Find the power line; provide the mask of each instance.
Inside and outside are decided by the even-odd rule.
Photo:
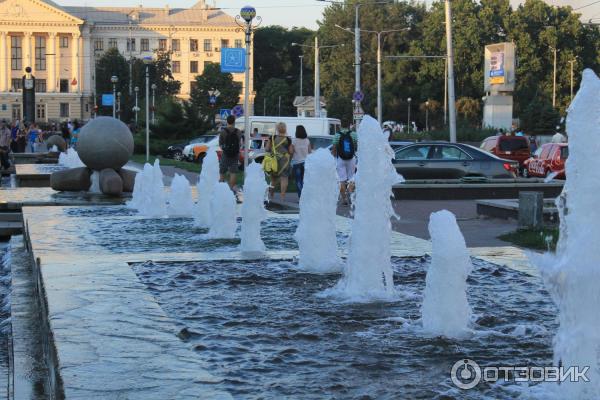
[[[598,1],[593,1],[593,2],[583,6],[576,8],[573,9],[573,11],[580,10],[584,8],[586,8],[595,4],[596,4],[600,3],[600,0],[596,0]]]

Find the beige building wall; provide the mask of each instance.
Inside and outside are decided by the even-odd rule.
[[[50,1],[38,0],[6,0],[0,4],[0,119],[14,119],[22,108],[22,94],[19,83],[27,66],[32,68],[32,73],[40,83],[36,96],[37,120],[41,122],[81,119],[86,120],[92,117],[94,105],[95,72],[94,67],[96,61],[107,50],[115,45],[126,58],[152,57],[161,40],[166,40],[167,49],[173,50],[172,62],[179,63],[179,71],[173,73],[174,78],[182,83],[180,98],[185,99],[189,98],[192,82],[202,73],[206,62],[220,63],[222,44],[226,41],[229,47],[245,46],[244,34],[231,17],[219,11],[210,10],[202,0],[190,9],[180,9],[131,7],[127,8],[63,7]],[[234,74],[234,80],[244,84],[244,74]],[[135,41],[135,49],[130,51],[127,47],[128,40]],[[197,39],[198,50],[190,49],[190,42]],[[197,62],[197,73],[191,70],[191,62]],[[205,48],[205,40],[210,40],[210,48]],[[179,40],[179,49],[173,49],[173,45]],[[253,79],[248,83],[253,94]],[[148,45],[146,49],[141,48],[146,41]],[[45,63],[40,61],[40,57],[45,57]]]

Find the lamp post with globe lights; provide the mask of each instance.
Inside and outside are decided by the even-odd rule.
[[[139,87],[137,86],[136,85],[134,89],[135,93],[135,105],[133,109],[133,110],[135,114],[135,120],[136,128],[137,130],[138,118],[138,114],[139,110],[138,103]]]
[[[411,122],[410,117],[411,109],[411,104],[412,98],[409,97],[407,100],[408,104],[408,116],[407,133],[410,134]]]
[[[426,117],[426,131],[429,131],[429,107],[430,103],[428,99],[425,103]]]
[[[152,118],[151,116],[152,124],[155,124],[155,114],[156,110],[155,105],[155,92],[157,88],[157,85],[153,83],[151,86],[152,94],[152,106],[151,110]]]
[[[144,57],[143,62],[145,66],[145,78],[146,100],[145,104],[146,118],[145,124],[146,136],[146,162],[149,162],[149,156],[150,156],[149,152],[150,120],[149,103],[150,105],[150,85],[149,80],[150,82],[149,67],[153,61],[152,57]]]
[[[259,26],[262,21],[262,18],[256,15],[256,10],[254,7],[247,5],[242,8],[239,15],[235,17],[237,23],[245,32],[246,49],[245,66],[244,101],[244,148],[249,150],[250,136],[249,104],[250,90],[250,54],[252,42],[252,30]],[[249,151],[244,151],[244,171],[247,172]],[[256,19],[256,23],[252,22]]]
[[[117,93],[116,89],[116,85],[118,82],[118,77],[116,76],[112,76],[111,79],[111,81],[113,89],[113,100],[112,104],[113,108],[113,118],[116,118],[116,97]]]

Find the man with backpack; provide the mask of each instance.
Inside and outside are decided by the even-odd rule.
[[[332,143],[332,152],[335,158],[336,156],[337,170],[340,182],[340,193],[344,205],[348,205],[350,202],[350,195],[352,191],[351,184],[353,181],[356,169],[356,155],[358,140],[356,132],[348,130],[343,130],[335,134]]]
[[[237,182],[237,174],[239,171],[239,161],[242,135],[240,130],[235,127],[235,117],[231,114],[227,119],[227,127],[223,129],[219,136],[219,145],[222,151],[220,163],[220,176],[221,182],[226,182],[226,174],[229,173],[229,186],[233,191]]]

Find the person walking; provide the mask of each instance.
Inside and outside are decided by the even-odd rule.
[[[284,201],[289,181],[291,152],[291,141],[287,134],[287,127],[285,123],[279,122],[276,126],[276,135],[273,135],[266,145],[265,151],[273,154],[277,161],[277,171],[270,173],[270,181],[269,194],[271,199],[273,197],[276,184],[279,182],[280,188],[280,195],[281,201]]]
[[[13,122],[11,126],[11,151],[14,153],[18,152],[18,145],[17,141],[19,130],[18,122]]]
[[[12,140],[11,135],[11,131],[8,127],[5,120],[3,121],[0,129],[0,164],[3,169],[10,169],[9,154]]]
[[[36,144],[38,140],[38,136],[40,133],[35,124],[36,123],[31,123],[28,128],[27,131],[27,138],[29,146],[29,149],[31,153],[35,153],[36,149],[35,142]]]
[[[71,142],[70,140],[71,147],[76,148],[78,141],[81,128],[79,123],[78,120],[75,120],[72,126],[73,126],[72,132],[71,135]]]
[[[312,147],[305,128],[302,124],[296,127],[295,137],[292,141],[291,147],[292,161],[292,168],[296,184],[298,196],[300,198],[303,186],[305,166],[305,161],[307,157],[312,151]]]
[[[353,182],[356,169],[356,154],[358,142],[358,138],[356,132],[353,130],[342,130],[335,135],[332,141],[332,152],[336,160],[337,168],[340,184],[340,194],[343,205],[350,205],[350,196],[352,192],[352,182]]]
[[[19,153],[24,153],[26,152],[27,144],[27,128],[23,125],[18,125],[17,140],[17,148]]]
[[[226,182],[226,175],[229,174],[229,185],[232,191],[236,192],[237,174],[239,171],[239,165],[240,151],[242,138],[241,131],[235,127],[235,116],[231,115],[227,117],[227,127],[223,129],[219,136],[219,145],[222,151],[220,162],[220,182]]]

